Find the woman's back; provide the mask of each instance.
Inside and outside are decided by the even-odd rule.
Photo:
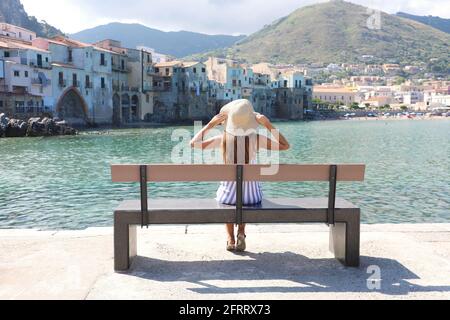
[[[204,150],[211,149],[222,149],[223,155],[224,164],[256,164],[256,153],[261,149],[279,151],[289,150],[289,144],[283,135],[277,131],[268,118],[260,114],[256,113],[250,101],[243,99],[231,102],[221,109],[221,112],[210,121],[211,122],[195,135],[191,142],[192,147]],[[238,225],[237,242],[234,233],[234,224],[227,224],[228,240],[226,249],[229,251],[237,251],[241,252],[246,250],[246,239],[245,224]],[[263,195],[260,182],[245,181],[243,187],[243,199],[244,205],[255,205],[260,203],[263,199]],[[217,192],[217,202],[230,205],[236,205],[236,197],[237,185],[235,181],[229,182],[222,182]],[[205,138],[209,130],[223,124],[225,128],[223,136],[218,135],[208,139]],[[260,125],[264,127],[273,135],[273,139],[268,137],[258,135],[257,130]]]
[[[238,159],[245,159],[245,163],[249,163],[256,164],[257,152],[257,141],[258,135],[256,134],[246,137],[235,137],[225,133],[222,141],[224,154],[224,163],[239,163]],[[246,181],[243,186],[243,205],[253,205],[261,203],[263,196],[262,188],[260,182]],[[217,192],[217,202],[228,205],[237,205],[236,196],[237,186],[236,182],[222,182]],[[245,139],[245,150],[241,150],[237,147],[239,139]],[[241,153],[241,157],[237,154]]]

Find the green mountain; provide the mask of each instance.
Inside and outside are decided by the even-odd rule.
[[[412,15],[407,13],[401,12],[397,12],[397,16],[405,18],[419,22],[440,30],[447,33],[450,33],[450,19],[446,19],[438,17],[432,16],[422,16]]]
[[[0,0],[0,22],[4,22],[22,27],[36,32],[38,36],[49,37],[63,33],[60,30],[50,25],[44,21],[39,21],[34,17],[27,14],[23,6],[19,0]]]
[[[243,39],[246,36],[214,35],[209,35],[198,33],[184,31],[174,32],[166,32],[150,28],[140,24],[112,23],[100,26],[82,31],[70,36],[77,40],[89,43],[94,43],[106,39],[113,39],[121,41],[123,46],[131,48],[141,45],[153,48],[158,52],[174,56],[180,58],[189,55],[200,53],[230,46]]]
[[[264,61],[275,63],[333,63],[358,62],[364,54],[374,56],[376,61],[383,62],[413,63],[417,61],[428,61],[432,58],[443,59],[448,59],[450,35],[418,22],[381,12],[381,29],[373,28],[373,24],[368,23],[374,11],[365,7],[347,2],[341,1],[333,1],[300,8],[288,16],[278,20],[226,50],[219,50],[195,57],[203,60],[206,56],[215,55],[254,63]]]

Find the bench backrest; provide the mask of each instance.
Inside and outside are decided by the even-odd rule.
[[[337,182],[359,182],[364,181],[365,171],[365,165],[355,164],[345,164],[343,165],[278,165],[274,166],[262,165],[112,165],[112,181],[119,183],[128,183],[139,182],[141,186],[141,197],[142,227],[148,224],[148,197],[147,186],[148,182],[203,182],[236,181],[237,185],[236,197],[237,201],[236,208],[236,224],[242,224],[243,218],[243,181],[273,182],[302,182],[327,181],[330,185],[328,213],[328,225],[335,225],[336,190]]]
[[[236,180],[237,165],[147,165],[147,182],[207,182],[230,181]],[[271,174],[270,166],[264,165],[244,165],[243,168],[243,177],[244,181],[274,182],[309,182],[330,181],[330,172],[332,165],[280,165],[274,167],[275,174]],[[140,182],[141,178],[140,174],[141,170],[141,165],[112,165],[112,182],[125,183]],[[365,165],[357,164],[346,164],[342,165],[337,165],[337,182],[360,182],[364,181],[365,173]]]

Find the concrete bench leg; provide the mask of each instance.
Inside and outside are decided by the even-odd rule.
[[[330,249],[335,255],[336,259],[348,267],[360,267],[360,216],[359,215],[352,215],[345,223],[336,223],[336,225],[330,227]]]
[[[117,214],[115,215],[114,236],[114,251],[115,271],[120,272],[128,271],[130,269],[132,261],[137,255],[137,225],[131,225],[127,223],[122,221],[121,216]]]

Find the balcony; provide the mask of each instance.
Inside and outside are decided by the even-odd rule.
[[[71,83],[72,87],[80,88],[79,87],[81,86],[80,81],[72,81]]]
[[[164,92],[169,91],[171,90],[171,86],[153,86],[152,91],[159,92]]]
[[[88,89],[92,89],[93,87],[93,83],[89,81],[90,82],[85,82],[85,88]]]
[[[173,77],[170,75],[164,75],[154,72],[152,73],[147,73],[148,75],[153,77],[155,80],[159,80],[164,81],[171,79]]]
[[[200,87],[198,90],[197,87],[190,87],[190,91],[193,93],[196,93],[197,91],[201,92],[205,92],[209,90],[208,89],[206,86],[200,86]]]
[[[16,94],[26,94],[28,93],[28,89],[27,87],[17,86],[13,86],[13,88],[12,92]]]
[[[51,85],[51,81],[50,79],[46,79],[45,84],[43,83],[42,79],[38,78],[33,78],[32,77],[31,82],[33,85],[47,86]]]
[[[112,64],[112,71],[117,72],[129,73],[131,72],[131,68],[126,66],[123,69],[122,66],[114,64]]]
[[[151,84],[145,83],[143,87],[143,91],[146,92],[147,92],[152,90],[152,86],[150,85]]]
[[[257,86],[269,86],[269,84],[267,84],[267,82],[260,80],[258,80],[254,82],[254,85]]]
[[[50,63],[48,62],[44,62],[44,61],[40,63],[39,64],[36,60],[32,60],[29,62],[29,66],[34,68],[47,69],[52,69],[52,67]]]
[[[61,88],[65,88],[67,85],[67,84],[66,80],[59,80],[58,82],[58,86]]]
[[[166,77],[170,77],[170,75],[168,76],[162,74],[158,71],[154,69],[156,68],[150,67],[148,67],[146,71],[147,75],[149,76],[158,77],[162,77],[162,78]]]

